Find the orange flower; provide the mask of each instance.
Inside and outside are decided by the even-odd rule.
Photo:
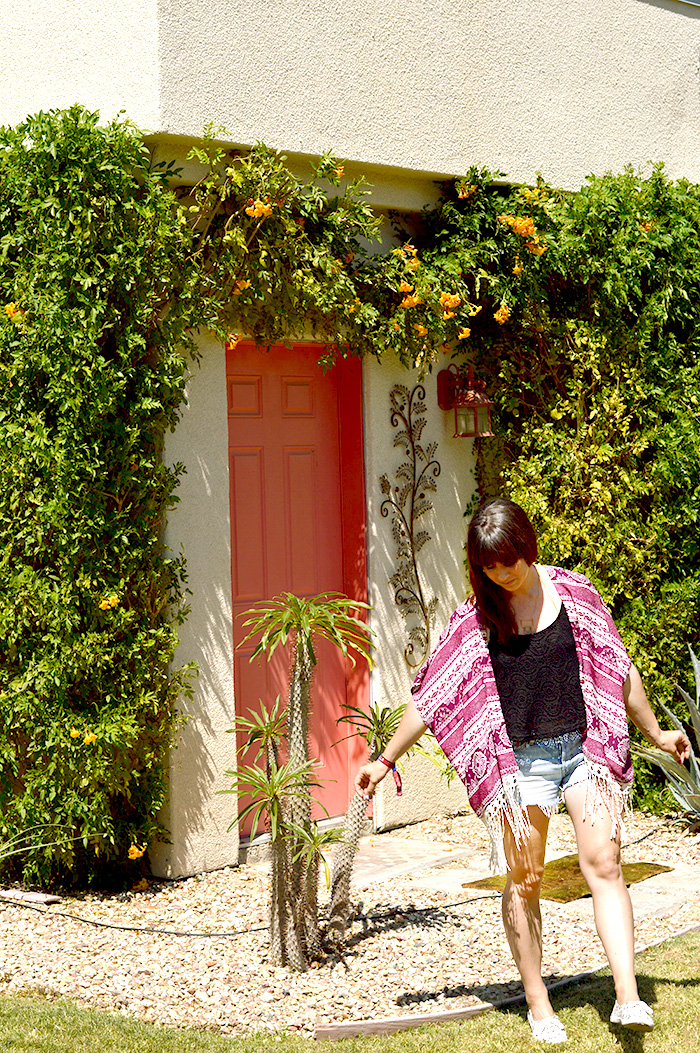
[[[467,327],[463,327],[458,331],[457,336],[460,340],[466,339],[470,336],[471,330]]]
[[[236,280],[235,286],[233,291],[233,295],[239,296],[245,290],[251,286],[251,280],[241,280]]]
[[[404,248],[406,253],[413,256],[417,255],[417,251],[413,245],[409,242],[410,243],[405,243]]]
[[[535,255],[540,256],[547,250],[547,245],[543,243],[541,245],[536,238],[534,240],[526,242],[526,247],[531,253]]]
[[[517,217],[509,214],[499,216],[498,220],[509,227],[524,238],[530,237],[531,238],[536,235],[536,228],[534,222],[531,217]]]
[[[413,292],[414,286],[404,280],[402,280],[399,286],[399,291],[403,293],[408,293]]]
[[[97,740],[97,736],[93,733],[86,733],[83,741],[85,745],[90,745]]]
[[[523,267],[519,256],[517,256],[515,264],[513,268],[513,275],[518,276],[523,272]]]
[[[335,171],[336,176],[338,179],[342,178],[342,177],[344,173],[344,166],[339,166]]]
[[[135,860],[141,858],[144,854],[147,846],[139,846],[133,843],[128,850],[128,858],[131,860]]]
[[[405,296],[400,305],[402,308],[407,309],[411,308],[423,302],[419,296],[410,294]]]
[[[510,315],[510,311],[508,307],[505,303],[502,303],[500,307],[494,314],[494,318],[499,324],[503,324],[509,319]]]
[[[247,215],[254,218],[268,218],[272,213],[272,206],[260,200],[254,200],[245,210]]]
[[[408,261],[405,266],[407,270],[412,271],[417,270],[420,265],[418,259],[414,257]]]
[[[401,328],[398,322],[394,322],[394,329],[398,331]]]
[[[234,350],[237,345],[241,339],[241,334],[230,333],[227,337],[225,344],[225,351]]]
[[[418,336],[423,337],[427,335],[428,329],[423,325],[419,323],[414,323],[413,328],[415,329]]]
[[[456,294],[452,294],[445,292],[441,292],[439,299],[445,311],[453,311],[461,302],[461,297]]]
[[[444,321],[449,320],[455,317],[455,312],[449,311],[443,311],[442,317]]]
[[[462,183],[458,189],[458,198],[463,199],[467,199],[473,196],[476,190],[476,185],[473,184],[468,187]]]

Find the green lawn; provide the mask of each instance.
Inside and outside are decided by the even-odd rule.
[[[554,1004],[569,1032],[567,1048],[582,1053],[619,1049],[629,1053],[700,1053],[700,932],[694,932],[638,956],[640,995],[656,1008],[657,1030],[644,1036],[609,1027],[608,1021],[613,995],[609,974],[603,971],[588,983],[555,991]],[[260,1034],[243,1039],[229,1039],[194,1031],[171,1031],[93,1011],[78,1010],[70,1001],[9,997],[0,1000],[0,1053],[18,1051],[39,1053],[243,1053],[324,1053],[319,1043],[306,1039]],[[523,1008],[515,1010],[488,1013],[466,1022],[412,1030],[386,1037],[346,1040],[332,1044],[332,1053],[436,1053],[515,1053],[537,1049],[531,1039]]]

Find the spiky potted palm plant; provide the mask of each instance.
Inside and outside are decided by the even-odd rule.
[[[700,759],[691,748],[688,768],[679,763],[668,754],[656,748],[634,744],[632,748],[635,755],[656,764],[664,773],[669,781],[671,792],[684,811],[689,812],[700,818]],[[700,747],[700,661],[689,645],[695,681],[695,700],[678,684],[678,689],[687,705],[696,740]],[[682,731],[686,730],[673,712],[662,703],[660,704],[674,727]]]
[[[337,593],[325,593],[308,599],[286,593],[248,611],[244,627],[249,630],[243,642],[259,636],[250,660],[264,653],[269,661],[277,648],[291,642],[289,697],[286,714],[287,764],[282,766],[272,750],[263,772],[258,765],[230,773],[234,781],[230,792],[250,792],[255,798],[238,817],[252,813],[256,823],[267,813],[273,847],[273,892],[271,900],[271,952],[274,961],[302,970],[321,949],[318,915],[318,880],[323,848],[340,838],[336,831],[320,831],[311,820],[312,788],[320,784],[313,778],[313,763],[309,753],[308,731],[312,679],[317,663],[313,640],[323,638],[335,645],[354,664],[354,653],[370,661],[371,629],[353,614],[368,606]],[[266,735],[253,720],[248,730],[261,743]]]

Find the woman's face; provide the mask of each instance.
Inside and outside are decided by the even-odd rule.
[[[513,593],[524,590],[527,586],[531,569],[529,564],[521,557],[515,564],[509,565],[498,563],[482,568],[486,576],[495,584],[501,587],[509,593]]]

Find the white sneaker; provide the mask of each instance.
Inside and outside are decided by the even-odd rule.
[[[564,1026],[557,1016],[553,1015],[542,1020],[537,1021],[533,1019],[531,1011],[528,1010],[527,1018],[532,1031],[533,1039],[540,1042],[551,1044],[561,1044],[567,1040],[567,1034]]]
[[[651,1031],[654,1026],[653,1010],[643,1001],[630,1001],[620,1005],[616,1000],[610,1018],[610,1023],[616,1023],[635,1031]]]

